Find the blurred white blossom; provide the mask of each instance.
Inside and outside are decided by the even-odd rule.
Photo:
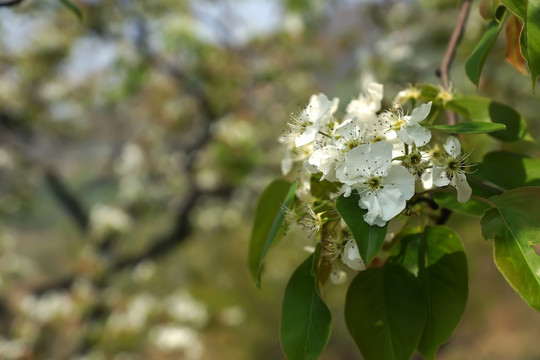
[[[131,228],[132,224],[131,218],[121,209],[107,205],[97,204],[92,209],[90,215],[90,224],[92,233],[98,237],[102,237],[114,233],[126,233]]]
[[[189,360],[197,360],[203,358],[203,345],[197,332],[191,328],[183,326],[155,326],[150,333],[150,340],[157,348],[165,352],[181,352],[183,356],[182,359]]]
[[[18,360],[24,358],[25,354],[28,354],[30,349],[22,342],[17,339],[7,339],[0,335],[0,353],[1,359],[8,360]]]
[[[118,333],[127,332],[137,332],[144,328],[151,313],[155,310],[159,303],[153,295],[146,293],[142,293],[131,298],[125,310],[113,312],[107,321],[107,327],[110,331]]]
[[[221,318],[225,325],[230,326],[237,326],[241,324],[245,321],[246,317],[246,312],[244,308],[240,306],[236,305],[235,306],[231,306],[225,309],[221,313]]]
[[[177,321],[184,323],[188,323],[196,327],[203,327],[209,320],[209,314],[206,305],[196,299],[187,291],[181,291],[169,296],[165,301],[165,307],[170,316]]]
[[[20,303],[20,307],[25,315],[34,320],[41,323],[45,323],[57,320],[63,320],[71,318],[76,314],[76,309],[72,299],[68,293],[55,291],[50,291],[41,296],[29,295],[24,296]]]

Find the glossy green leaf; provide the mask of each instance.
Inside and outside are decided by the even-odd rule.
[[[336,207],[339,213],[345,221],[357,243],[360,255],[366,265],[377,255],[381,248],[385,238],[387,230],[387,224],[383,227],[375,226],[371,226],[366,223],[363,218],[367,211],[359,207],[359,195],[354,191],[349,197],[340,196],[336,202]]]
[[[477,96],[465,96],[457,97],[452,100],[445,103],[445,107],[472,121],[490,122],[506,125],[506,130],[502,131],[495,131],[488,134],[502,141],[516,141],[522,139],[527,133],[527,126],[521,115],[512,107],[485,97]]]
[[[349,332],[366,360],[409,360],[419,342],[425,326],[426,316],[426,309],[423,292],[416,278],[406,270],[399,266],[392,264],[388,264],[381,268],[371,268],[358,274],[351,284],[346,297],[345,312],[345,319]]]
[[[418,258],[419,250],[423,236],[423,232],[418,232],[404,235],[392,249],[389,257],[387,261],[388,263],[397,264],[416,276],[418,275],[418,265],[419,261]],[[395,235],[400,236],[401,234]]]
[[[507,190],[519,187],[528,186],[540,186],[540,159],[530,157],[526,155],[522,154],[505,151],[495,151],[485,155],[481,163],[479,163],[477,168],[473,175],[478,178],[488,181],[504,190]]]
[[[492,48],[502,28],[503,21],[492,20],[478,43],[466,61],[465,68],[466,73],[470,80],[478,87],[481,72],[488,55]]]
[[[326,347],[330,334],[331,328],[331,312],[320,296],[317,272],[312,270],[317,266],[319,259],[316,253],[309,256],[307,260],[299,266],[288,282],[283,302],[281,322],[281,343],[284,351],[289,360],[316,360]]]
[[[449,133],[464,134],[476,134],[489,133],[491,132],[505,130],[506,126],[504,124],[483,122],[474,121],[472,122],[465,122],[452,125],[434,125],[429,128]]]
[[[270,247],[279,234],[284,217],[282,206],[286,207],[290,207],[295,195],[296,185],[296,181],[291,184],[283,180],[274,180],[263,192],[256,207],[254,223],[251,238],[248,259],[250,271],[254,279],[257,287],[260,287],[260,278],[264,259]]]
[[[525,187],[507,191],[501,195],[490,198],[495,206],[486,212],[481,222],[483,236],[486,240],[492,239],[494,243],[494,256],[496,265],[511,285],[532,308],[540,311],[540,257],[535,251],[534,246],[540,244],[540,187]]]
[[[518,17],[523,25],[520,38],[521,46],[521,52],[527,63],[530,73],[531,71],[533,93],[535,90],[536,79],[540,72],[540,2],[537,0],[500,0],[514,15]]]
[[[420,249],[418,279],[424,291],[427,308],[427,322],[418,349],[421,354],[427,359],[434,359],[438,349],[443,343],[447,342],[462,317],[466,305],[468,292],[468,282],[467,261],[461,241],[451,229],[441,226],[426,228]]]
[[[83,19],[83,16],[81,10],[69,0],[59,0],[62,4],[77,16],[80,21],[84,20]]]

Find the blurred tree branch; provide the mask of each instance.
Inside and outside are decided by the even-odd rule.
[[[0,7],[8,7],[17,5],[23,1],[24,0],[9,0],[11,1],[1,2],[0,3]]]
[[[20,138],[8,124],[15,123],[15,119],[4,113],[0,115],[0,127],[5,130],[0,137],[4,142],[9,144],[22,156],[28,161],[34,165],[39,167],[43,170],[45,177],[45,181],[55,198],[66,212],[73,220],[80,232],[84,234],[88,231],[89,223],[89,216],[83,205],[81,200],[72,192],[53,165],[31,146],[22,141]],[[32,137],[28,129],[25,129],[30,138]],[[19,125],[23,122],[17,122]]]
[[[460,7],[457,21],[451,36],[439,67],[436,72],[436,75],[440,78],[442,87],[446,90],[451,90],[450,71],[457,47],[461,40],[463,34],[470,9],[471,8],[472,0],[463,0]],[[452,125],[457,123],[456,116],[452,111],[446,110],[447,125]]]

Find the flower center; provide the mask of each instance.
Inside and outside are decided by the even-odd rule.
[[[349,151],[353,149],[359,145],[359,141],[357,139],[353,139],[351,140],[350,140],[345,143],[346,151]]]
[[[369,178],[365,184],[372,190],[375,190],[379,188],[382,188],[381,183],[382,185],[381,177],[371,177],[370,180]]]
[[[453,159],[451,159],[451,160],[447,162],[447,169],[452,172],[454,172],[460,169],[460,164],[457,160]]]
[[[398,132],[401,128],[406,122],[404,118],[403,117],[398,115],[394,115],[395,120],[391,127],[391,130]]]
[[[414,152],[410,154],[410,162],[412,166],[416,166],[421,163],[422,158],[420,153]]]

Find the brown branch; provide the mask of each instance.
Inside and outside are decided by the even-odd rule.
[[[87,233],[89,226],[89,215],[82,205],[81,201],[72,193],[63,180],[57,173],[57,172],[50,168],[45,168],[45,179],[48,186],[54,196],[64,209],[70,216],[72,218],[79,229],[83,234]]]
[[[89,216],[85,209],[81,200],[70,190],[68,186],[47,158],[34,147],[27,144],[14,134],[10,128],[2,123],[0,127],[4,131],[0,136],[1,140],[16,149],[18,154],[29,162],[43,170],[46,182],[52,194],[59,204],[73,220],[75,224],[83,235],[88,231],[89,221]],[[7,118],[4,113],[3,118]]]
[[[460,43],[471,6],[472,0],[463,0],[460,7],[458,18],[445,52],[440,65],[435,74],[440,78],[442,87],[446,90],[450,90],[451,85],[450,76],[450,70],[458,44]],[[448,110],[446,112],[448,125],[452,125],[457,123],[455,114]]]
[[[4,2],[0,2],[0,7],[8,7],[17,5],[23,1],[24,0],[9,0],[11,1]]]

